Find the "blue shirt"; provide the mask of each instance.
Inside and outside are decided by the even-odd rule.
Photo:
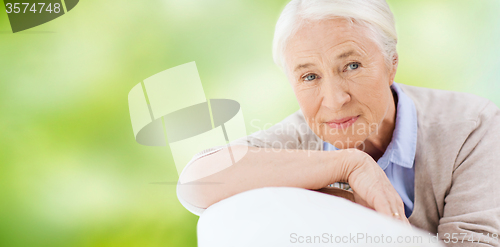
[[[382,168],[393,186],[399,194],[405,206],[405,213],[408,218],[413,211],[414,201],[414,161],[416,149],[417,137],[417,118],[416,109],[414,103],[401,89],[395,81],[390,87],[397,96],[397,100],[396,121],[392,139],[383,156],[377,161],[378,165]],[[323,142],[323,150],[328,151],[339,150],[334,146],[327,142]]]

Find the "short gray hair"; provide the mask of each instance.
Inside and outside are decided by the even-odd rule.
[[[286,5],[277,22],[274,35],[273,46],[273,57],[276,64],[286,72],[284,54],[288,40],[293,36],[306,21],[316,21],[341,17],[358,24],[367,27],[371,32],[371,37],[379,47],[383,54],[388,65],[391,63],[392,57],[396,54],[397,34],[395,26],[394,16],[385,0],[292,0]]]

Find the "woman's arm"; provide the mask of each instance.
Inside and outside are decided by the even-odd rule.
[[[483,109],[475,123],[475,127],[461,147],[452,175],[452,183],[445,196],[444,213],[439,221],[438,230],[439,237],[449,246],[500,246],[500,141],[500,109],[490,101],[487,106]]]
[[[217,152],[199,159],[190,164],[181,175],[178,191],[180,197],[194,206],[205,208],[221,200],[242,192],[256,188],[282,186],[287,187],[296,187],[310,189],[319,189],[336,182],[348,182],[356,193],[372,208],[391,217],[396,213],[400,214],[402,220],[406,221],[403,204],[398,194],[392,186],[383,171],[373,159],[364,152],[354,149],[335,151],[318,151],[294,149],[270,149],[242,146],[231,146],[229,150],[225,148]],[[235,157],[243,157],[233,164],[227,159],[227,155],[230,150]]]

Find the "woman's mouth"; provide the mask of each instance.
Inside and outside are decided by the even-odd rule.
[[[348,128],[349,127],[356,122],[359,116],[359,115],[357,116],[353,116],[340,119],[333,120],[329,122],[326,122],[331,128],[342,129]]]

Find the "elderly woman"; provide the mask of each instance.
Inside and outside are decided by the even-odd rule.
[[[275,62],[283,69],[297,98],[300,109],[270,129],[258,132],[224,146],[205,150],[193,158],[181,175],[180,182],[196,181],[190,186],[178,186],[178,194],[181,201],[189,210],[198,214],[214,203],[245,191],[266,187],[290,187],[326,191],[330,184],[348,184],[347,191],[334,191],[329,193],[342,196],[391,217],[404,221],[432,233],[468,235],[459,244],[481,243],[498,247],[498,234],[500,227],[500,110],[489,100],[468,94],[415,87],[394,82],[399,59],[396,49],[397,39],[393,15],[385,0],[292,0],[283,11],[276,26],[273,49]],[[235,162],[228,162],[221,154],[230,151]]]

